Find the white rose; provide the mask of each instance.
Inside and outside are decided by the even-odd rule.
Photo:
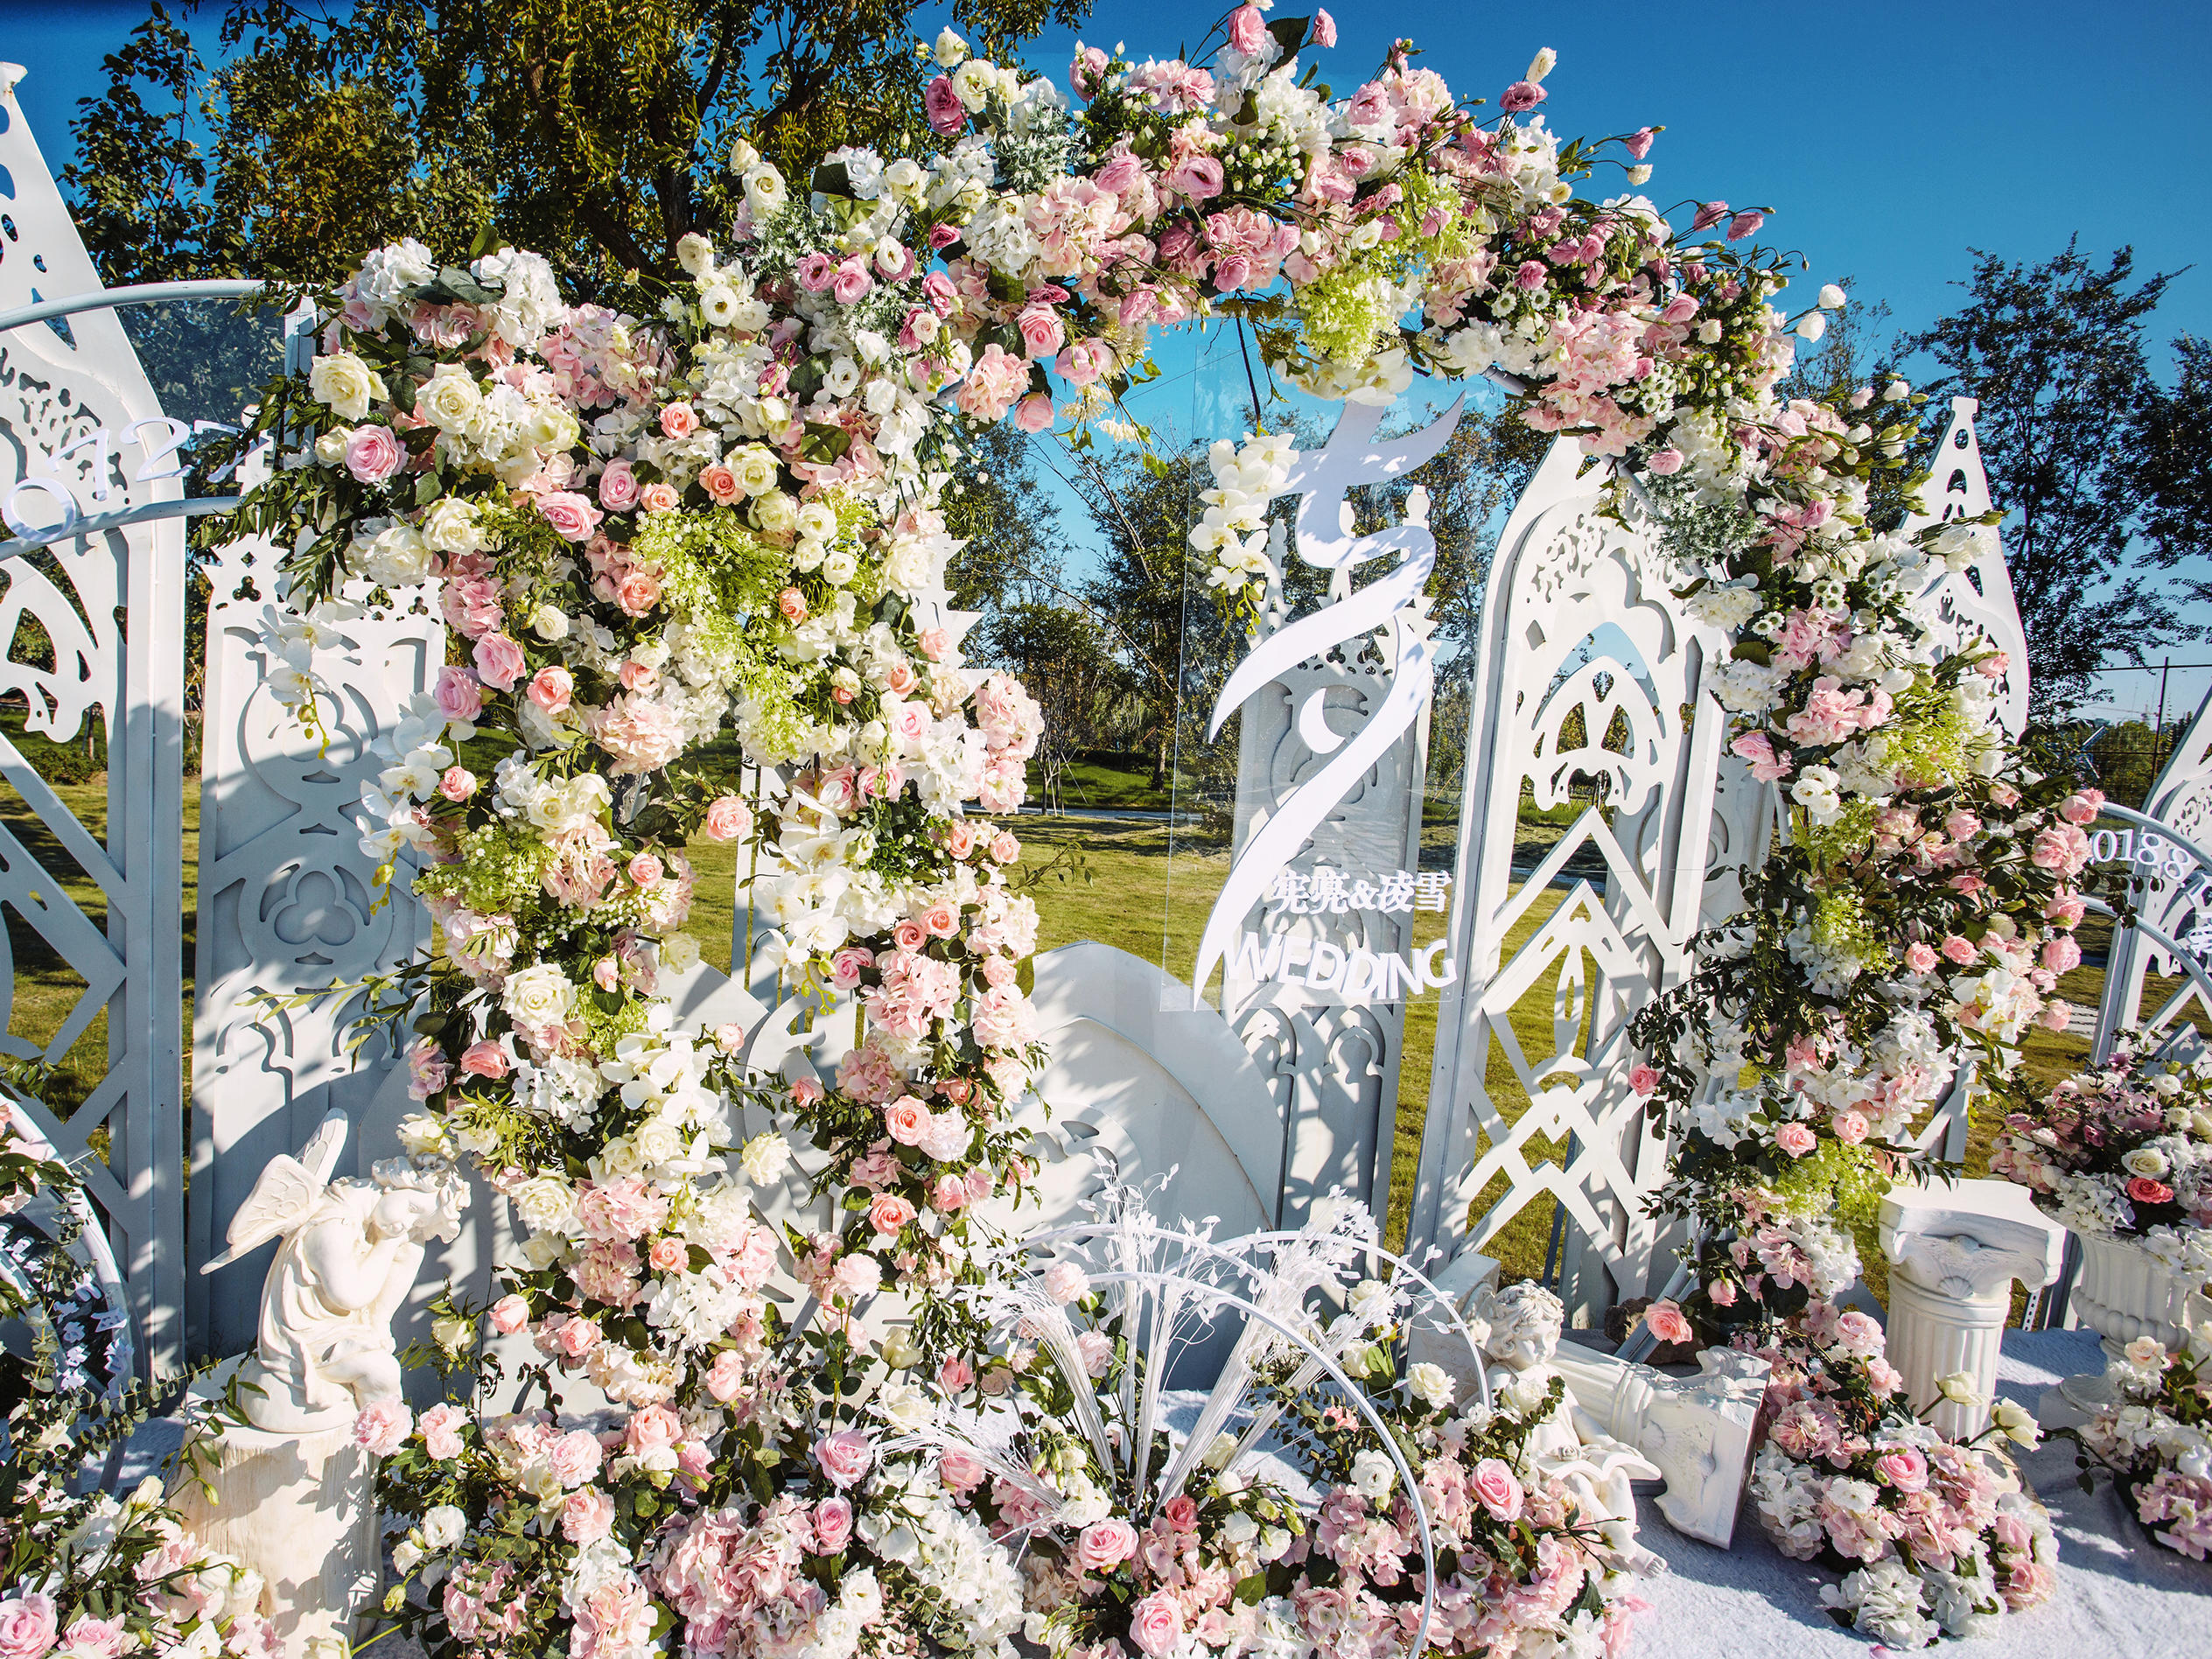
[[[322,434],[315,439],[314,452],[318,462],[326,467],[337,468],[343,465],[353,432],[349,427],[337,427]]]
[[[827,541],[834,539],[837,531],[837,521],[834,510],[825,502],[816,500],[808,502],[799,509],[797,519],[800,534],[810,539]]]
[[[452,496],[444,496],[435,502],[421,522],[420,531],[426,543],[434,550],[447,555],[462,555],[480,550],[486,545],[479,508],[472,502]]]
[[[933,1413],[928,1397],[920,1387],[909,1381],[895,1378],[886,1382],[878,1391],[874,1404],[876,1410],[896,1427],[911,1432],[928,1424]]]
[[[503,1004],[508,1013],[520,1024],[540,1029],[565,1024],[574,1011],[577,990],[556,964],[542,963],[525,968],[509,976],[504,988]]]
[[[550,641],[556,641],[566,637],[570,631],[570,619],[556,606],[548,603],[539,606],[530,619],[530,626],[541,638]]]
[[[2131,1175],[2154,1180],[2163,1176],[2169,1167],[2167,1158],[2154,1148],[2145,1145],[2125,1154],[2121,1160],[2124,1166]]]
[[[798,506],[793,497],[780,490],[772,490],[756,499],[753,504],[754,519],[765,535],[788,535],[796,528],[798,522]]]
[[[359,422],[366,417],[371,399],[382,399],[388,396],[384,382],[359,356],[347,351],[327,356],[318,355],[312,360],[310,373],[310,391],[316,399],[328,406],[342,419]]]
[[[772,164],[761,164],[747,173],[744,180],[744,186],[748,203],[757,219],[779,212],[788,201],[788,188],[781,175]]]
[[[448,1144],[444,1130],[437,1120],[425,1114],[417,1113],[403,1118],[396,1128],[404,1152],[414,1157],[444,1155]]]
[[[451,363],[441,365],[416,395],[416,412],[448,434],[466,426],[480,411],[483,401],[481,390],[472,375],[465,369]]]
[[[1415,1396],[1432,1408],[1440,1409],[1449,1404],[1454,1390],[1453,1380],[1441,1367],[1431,1362],[1418,1362],[1410,1367],[1408,1375],[1408,1387]]]
[[[466,1517],[458,1508],[451,1505],[437,1505],[427,1511],[423,1518],[422,1530],[425,1544],[432,1550],[445,1550],[458,1543],[466,1530]]]
[[[357,575],[376,585],[394,588],[412,586],[429,579],[432,563],[430,550],[419,532],[412,525],[396,523],[388,526],[366,542],[357,537],[349,549],[349,561]]]
[[[574,1222],[574,1194],[565,1181],[556,1176],[540,1176],[522,1185],[510,1197],[517,1213],[533,1234],[565,1233]]]
[[[739,1161],[749,1180],[757,1185],[766,1185],[779,1180],[791,1163],[791,1151],[788,1144],[781,1136],[772,1131],[763,1131],[748,1140],[740,1152]]]
[[[659,962],[663,970],[680,975],[687,973],[700,961],[701,952],[696,941],[687,934],[676,933],[662,938],[659,945]]]
[[[776,488],[780,469],[777,457],[764,446],[757,444],[746,445],[725,460],[739,486],[749,496],[763,497]]]

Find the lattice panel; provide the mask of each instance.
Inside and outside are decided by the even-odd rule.
[[[1726,718],[1699,690],[1704,663],[1725,641],[1690,617],[1670,592],[1677,583],[1648,530],[1605,518],[1572,443],[1557,444],[1508,522],[1490,576],[1460,855],[1460,890],[1452,924],[1462,983],[1440,1009],[1437,1059],[1409,1236],[1415,1246],[1435,1241],[1450,1255],[1482,1248],[1546,1196],[1565,1214],[1570,1306],[1592,1319],[1607,1301],[1645,1290],[1658,1243],[1642,1202],[1662,1172],[1663,1145],[1624,1083],[1626,1026],[1638,1007],[1686,972],[1704,893]],[[1602,789],[1525,878],[1512,867],[1524,788],[1540,808],[1567,803],[1575,783]],[[1470,1214],[1477,1199],[1502,1182],[1502,1195]]]
[[[174,522],[66,542],[0,564],[0,707],[21,711],[21,731],[59,743],[80,742],[96,725],[107,738],[107,822],[92,828],[31,766],[10,731],[0,733],[0,903],[7,920],[4,1046],[16,1058],[68,1067],[43,1087],[68,1114],[49,1130],[58,1150],[86,1166],[89,1193],[105,1217],[151,1362],[170,1364],[182,1354],[181,809],[183,528]],[[28,525],[54,525],[66,502],[86,518],[178,496],[181,487],[130,435],[163,413],[115,314],[96,311],[0,333],[0,492]],[[0,86],[0,311],[101,288],[9,82]]]
[[[194,1143],[190,1232],[192,1338],[200,1352],[236,1353],[252,1341],[266,1254],[256,1254],[204,1278],[195,1270],[220,1251],[230,1220],[270,1156],[296,1151],[332,1106],[360,1119],[392,1058],[380,1044],[354,1057],[343,1044],[354,1004],[333,1001],[272,1016],[252,997],[312,990],[398,964],[429,941],[426,914],[409,892],[406,864],[381,906],[373,889],[374,862],[359,850],[360,786],[384,765],[371,752],[415,697],[428,693],[445,657],[445,627],[431,592],[363,614],[316,655],[316,670],[332,690],[319,710],[331,741],[321,746],[268,691],[262,633],[270,612],[273,551],[258,537],[226,545],[210,568],[193,1062]]]

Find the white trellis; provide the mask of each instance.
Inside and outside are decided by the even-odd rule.
[[[1664,1143],[1625,1083],[1625,1028],[1638,1007],[1687,973],[1704,896],[1706,855],[1726,718],[1701,689],[1704,667],[1726,641],[1690,617],[1670,591],[1677,583],[1648,526],[1605,517],[1597,477],[1584,478],[1576,445],[1556,443],[1507,523],[1486,592],[1451,934],[1461,975],[1440,1006],[1436,1059],[1408,1236],[1412,1249],[1435,1242],[1450,1256],[1479,1250],[1540,1197],[1549,1194],[1570,1219],[1564,1278],[1571,1311],[1585,1322],[1612,1301],[1645,1290],[1658,1242],[1642,1201],[1662,1172]],[[1582,810],[1533,872],[1516,882],[1513,861],[1525,785],[1540,808],[1563,805],[1576,774],[1605,780],[1602,799]],[[1549,981],[1548,1034],[1527,1046],[1511,1016]],[[1602,861],[1604,876],[1550,885],[1586,848]],[[1558,1159],[1530,1145],[1539,1135],[1566,1144]],[[1505,1190],[1475,1215],[1469,1209],[1501,1178]],[[1529,1106],[1509,1123],[1504,1110],[1516,1087]],[[1508,956],[1507,939],[1525,922],[1536,931]],[[1563,728],[1578,712],[1584,735],[1570,746]]]
[[[427,918],[401,875],[380,903],[355,819],[361,786],[382,765],[370,750],[415,697],[429,691],[445,657],[445,623],[426,601],[366,611],[316,656],[316,672],[332,690],[319,709],[329,742],[310,735],[266,688],[264,633],[275,573],[274,549],[258,537],[227,544],[206,568],[211,584],[207,618],[194,1012],[192,1187],[189,1217],[191,1338],[197,1351],[227,1354],[250,1345],[267,1249],[203,1278],[197,1268],[220,1253],[228,1223],[270,1157],[298,1149],[332,1106],[358,1120],[392,1059],[381,1043],[355,1056],[344,1041],[355,1002],[333,998],[278,1013],[257,999],[349,982],[404,960],[428,941]]]
[[[50,835],[59,855],[43,863],[17,835],[0,828],[0,898],[10,926],[36,933],[73,976],[67,1015],[43,1045],[24,1039],[13,948],[3,963],[9,1054],[56,1063],[104,1018],[106,1068],[66,1123],[45,1123],[56,1148],[86,1167],[88,1190],[106,1222],[151,1362],[172,1365],[184,1354],[184,1158],[180,1031],[184,564],[182,523],[172,519],[54,542],[46,560],[0,543],[6,589],[0,599],[0,691],[24,703],[27,731],[66,743],[98,720],[108,739],[108,810],[104,835],[82,823],[4,736],[0,736],[0,778]],[[11,515],[32,527],[55,523],[65,510],[95,518],[180,497],[181,483],[121,444],[138,424],[163,419],[156,397],[114,313],[99,310],[0,332],[0,430]],[[0,65],[0,312],[101,287],[12,90],[20,70]],[[24,625],[35,619],[52,644],[50,665],[34,662]],[[92,889],[89,904],[72,897],[65,884]]]

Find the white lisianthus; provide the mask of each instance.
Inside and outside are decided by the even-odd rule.
[[[1817,304],[1823,308],[1828,310],[1840,309],[1846,304],[1846,296],[1844,290],[1837,284],[1825,284],[1820,289],[1817,298]]]
[[[679,238],[676,247],[678,262],[687,274],[696,279],[710,274],[716,268],[712,242],[706,237],[692,231]]]
[[[1810,343],[1818,341],[1824,333],[1826,327],[1826,318],[1824,313],[1816,311],[1809,313],[1799,321],[1796,331],[1800,337]]]
[[[1388,1496],[1396,1480],[1396,1469],[1390,1458],[1381,1452],[1371,1448],[1362,1452],[1355,1457],[1351,1472],[1350,1482],[1354,1488],[1370,1502],[1379,1502]]]
[[[455,1506],[440,1504],[433,1507],[424,1515],[422,1529],[424,1542],[430,1549],[441,1550],[448,1549],[459,1542],[466,1530],[466,1516]]]
[[[941,67],[949,70],[958,67],[969,56],[969,46],[962,38],[948,26],[942,29],[934,43],[933,56]]]

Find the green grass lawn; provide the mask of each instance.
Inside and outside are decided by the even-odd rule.
[[[1029,816],[1016,825],[1026,844],[1023,869],[1052,866],[1033,891],[1042,918],[1040,949],[1088,938],[1102,942],[1186,977],[1205,916],[1227,869],[1227,852],[1172,837],[1166,823],[1133,825]],[[1413,999],[1409,1010],[1392,1164],[1390,1233],[1402,1236],[1428,1102],[1438,999],[1432,993]],[[14,969],[10,1035],[44,1046],[65,1019],[81,984],[19,915],[6,913]],[[699,879],[691,928],[710,963],[730,962],[737,856],[733,848],[702,843],[692,852]],[[106,921],[102,898],[12,791],[1,791],[0,817],[99,927]],[[106,1020],[98,1016],[46,1081],[42,1095],[65,1117],[81,1103],[105,1068]],[[1535,1275],[1543,1264],[1553,1205],[1547,1197],[1530,1204],[1489,1247],[1511,1275]],[[2086,1039],[2037,1030],[2022,1049],[2026,1080],[2045,1088],[2078,1068],[2087,1057]],[[198,789],[185,793],[185,898],[186,1089],[189,1096],[190,996],[196,915]],[[1532,1058],[1551,1048],[1551,984],[1541,983],[1513,1012],[1514,1030]],[[103,835],[107,802],[104,780],[57,785],[57,794],[96,835]],[[1539,856],[1560,831],[1566,812],[1541,815],[1524,811],[1520,848],[1523,861]],[[1516,1121],[1529,1103],[1500,1055],[1491,1066],[1493,1092],[1507,1121]],[[1985,1173],[1998,1116],[1994,1103],[1975,1122],[1966,1161],[1969,1174]],[[2103,970],[2086,966],[2065,976],[2061,994],[2093,1008],[2102,990]],[[1424,829],[1423,864],[1448,867],[1454,830],[1449,822]],[[1556,901],[1538,902],[1505,942],[1508,955],[1536,930]],[[2093,918],[2082,930],[2084,950],[2100,956],[2108,944],[2109,926]],[[1860,1240],[1870,1281],[1880,1290],[1886,1278],[1871,1236]],[[1415,942],[1424,944],[1441,934],[1444,917],[1418,914]],[[2177,982],[2152,980],[2145,1006],[2152,1009]],[[1537,1140],[1530,1152],[1557,1158],[1564,1149]]]

